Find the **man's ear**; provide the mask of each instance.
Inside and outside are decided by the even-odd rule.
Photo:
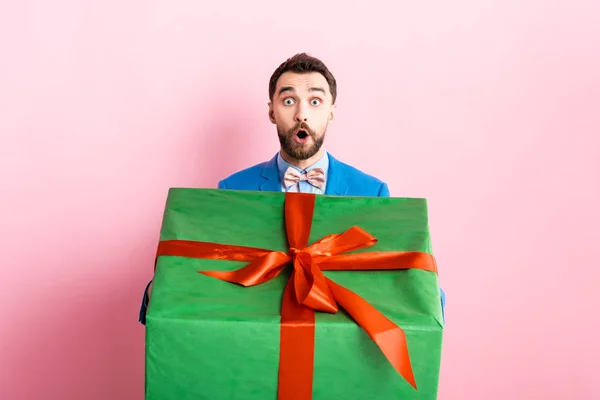
[[[269,102],[268,105],[268,112],[269,120],[274,124],[276,124],[276,122],[273,107],[272,102]]]
[[[329,120],[330,122],[333,121],[335,115],[336,107],[337,107],[336,104],[333,104],[330,111],[329,116]]]

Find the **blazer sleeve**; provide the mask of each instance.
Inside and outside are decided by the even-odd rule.
[[[139,322],[143,325],[146,325],[146,316],[148,305],[148,298],[147,291],[152,281],[152,279],[146,286],[144,292],[142,301],[139,313],[139,319],[138,317]]]
[[[390,194],[388,186],[386,183],[382,183],[378,195],[378,197],[390,197]]]

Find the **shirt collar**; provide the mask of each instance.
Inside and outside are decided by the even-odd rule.
[[[310,166],[303,170],[286,162],[281,156],[280,151],[277,155],[277,164],[281,181],[283,181],[283,177],[287,169],[291,167],[302,173],[308,172],[316,168],[320,168],[324,171],[325,179],[327,178],[328,169],[329,165],[329,159],[328,154],[326,151],[320,159]]]

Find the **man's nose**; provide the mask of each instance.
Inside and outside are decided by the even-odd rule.
[[[298,122],[302,122],[302,121],[306,122],[307,121],[306,108],[301,104],[303,103],[299,103],[297,108],[296,110],[295,121]]]

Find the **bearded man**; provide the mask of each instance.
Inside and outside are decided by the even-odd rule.
[[[291,57],[276,69],[269,82],[269,120],[276,125],[281,148],[279,152],[270,160],[240,171],[220,181],[218,187],[223,189],[298,192],[332,195],[361,196],[389,196],[388,186],[384,182],[336,159],[323,146],[328,125],[334,118],[336,106],[337,88],[336,80],[322,61],[303,53]]]

